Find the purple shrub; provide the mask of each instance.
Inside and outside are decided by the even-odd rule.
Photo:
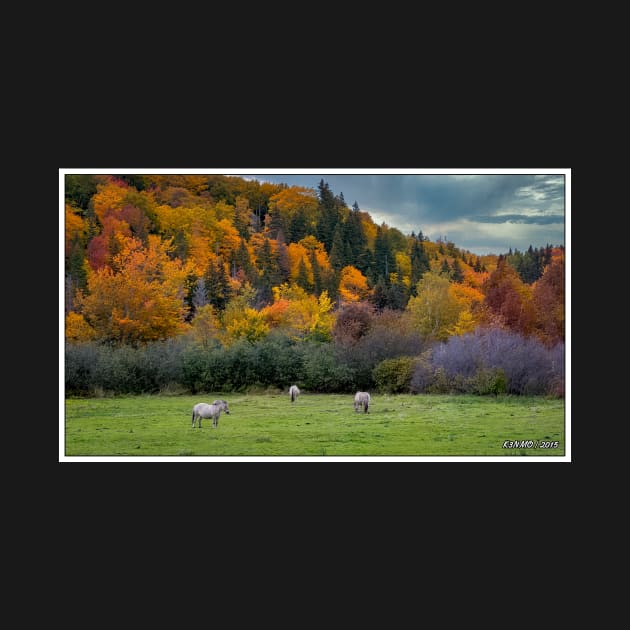
[[[453,391],[478,391],[480,381],[487,380],[488,370],[503,374],[507,380],[507,393],[530,395],[540,395],[549,394],[562,396],[564,392],[564,344],[559,344],[550,349],[546,347],[536,338],[523,336],[517,333],[496,328],[479,329],[467,335],[454,337],[434,348],[430,362],[433,374],[445,375]],[[426,391],[431,388],[431,376],[426,366],[419,365],[412,381],[412,391]]]

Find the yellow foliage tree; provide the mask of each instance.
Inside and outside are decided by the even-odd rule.
[[[219,323],[212,305],[208,304],[201,307],[197,308],[195,316],[191,322],[191,328],[189,334],[193,341],[205,349],[211,348],[213,344],[213,340],[217,339],[219,332]]]
[[[327,291],[323,291],[319,298],[307,293],[303,288],[295,284],[289,285],[285,283],[273,288],[275,303],[284,301],[288,302],[283,320],[288,330],[293,337],[298,339],[315,338],[322,340],[330,340],[332,336],[332,329],[334,322],[334,317],[332,313],[332,303],[328,295]]]
[[[112,210],[120,210],[124,204],[124,201],[128,191],[126,187],[113,183],[106,183],[102,184],[97,184],[97,191],[92,198],[92,202],[95,213],[98,218],[102,222],[105,215]]]
[[[225,340],[227,345],[239,339],[243,338],[252,343],[265,337],[268,333],[270,329],[262,313],[250,307],[235,309],[230,309],[229,304],[224,313],[223,320],[225,331]]]
[[[84,219],[70,205],[66,204],[65,207],[65,251],[68,256],[72,242],[76,239],[82,239],[85,235],[87,229],[87,225]]]
[[[345,301],[356,302],[367,299],[370,293],[368,286],[367,279],[360,271],[353,266],[346,266],[341,270],[341,274],[339,288],[339,292],[341,296]]]
[[[425,338],[443,341],[447,339],[451,330],[458,322],[460,313],[464,308],[458,299],[451,293],[448,279],[434,272],[426,272],[417,285],[417,295],[409,300],[407,308],[414,326]]]
[[[402,275],[403,283],[408,289],[411,284],[411,261],[410,256],[403,252],[396,252],[395,257],[396,266]]]
[[[295,282],[299,275],[300,262],[303,261],[307,271],[309,282],[313,283],[313,273],[308,251],[301,243],[290,243],[287,248],[290,266],[290,270],[289,277],[291,281]]]
[[[171,243],[162,241],[159,236],[149,234],[147,248],[137,239],[116,235],[119,252],[113,259],[113,268],[103,267],[95,271],[90,270],[88,276],[88,295],[78,295],[79,306],[86,320],[94,329],[99,338],[126,343],[136,343],[167,338],[185,330],[184,319],[187,309],[183,301],[186,274],[191,270],[177,259],[171,260],[169,253]]]
[[[72,311],[66,316],[65,325],[65,337],[67,342],[74,343],[79,343],[89,341],[96,338],[96,333],[92,327],[88,324],[82,314]]]

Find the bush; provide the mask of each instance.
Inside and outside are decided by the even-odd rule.
[[[488,395],[492,394],[496,395],[506,393],[508,388],[507,378],[504,372],[501,368],[494,369],[479,369],[475,375],[467,381],[467,392],[482,395]]]
[[[310,344],[305,347],[304,364],[304,385],[307,390],[321,392],[350,392],[356,388],[356,374],[350,366],[339,361],[329,344]]]
[[[538,395],[564,391],[564,372],[563,365],[564,347],[547,348],[536,338],[523,336],[513,332],[495,328],[477,329],[471,334],[454,337],[434,349],[431,361],[434,371],[440,368],[444,371],[444,375],[453,382],[457,375],[463,376],[468,386],[478,393],[500,393],[503,388],[509,393],[525,395]]]
[[[94,390],[94,369],[98,361],[98,347],[93,343],[76,344],[70,344],[66,345],[65,352],[65,387],[67,395],[85,395]]]
[[[417,333],[410,328],[407,319],[399,313],[389,311],[385,311],[375,318],[369,331],[355,343],[351,345],[343,345],[335,344],[335,354],[339,363],[344,364],[354,375],[354,388],[368,390],[375,386],[373,370],[381,361],[402,357],[415,357],[423,350],[423,343]]]
[[[382,361],[373,369],[373,376],[376,386],[380,392],[392,394],[397,393],[407,393],[410,389],[410,385],[414,370],[414,359],[411,357],[399,357]]]

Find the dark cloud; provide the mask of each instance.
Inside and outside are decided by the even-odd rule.
[[[460,247],[472,249],[480,240],[484,240],[484,248],[494,248],[498,251],[507,251],[508,247],[526,248],[529,244],[540,245],[545,243],[524,243],[533,233],[524,229],[520,235],[516,230],[518,225],[550,225],[564,222],[564,175],[558,174],[429,175],[390,174],[366,174],[342,175],[322,172],[315,175],[249,175],[268,181],[316,188],[321,179],[325,180],[336,195],[342,192],[349,206],[356,200],[361,208],[369,211],[378,223],[382,220],[404,232],[421,230],[432,238],[445,233],[461,235],[462,241],[455,243]],[[513,228],[509,232],[499,231],[494,236],[487,231],[494,224],[499,228],[501,224],[511,224]],[[552,236],[563,238],[563,233],[553,229]],[[481,225],[488,226],[476,235],[474,230]],[[543,234],[536,237],[545,241]],[[547,242],[560,243],[556,240]]]
[[[564,216],[559,214],[543,215],[531,215],[509,214],[505,214],[503,215],[479,216],[475,217],[475,221],[485,223],[506,223],[529,224],[538,224],[542,225],[555,224],[560,224],[564,222]]]

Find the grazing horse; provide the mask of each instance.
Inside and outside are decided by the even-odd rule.
[[[354,408],[355,412],[358,412],[362,405],[364,413],[368,413],[368,408],[371,401],[370,393],[365,392],[356,392],[354,400]]]
[[[299,388],[295,385],[292,385],[289,389],[289,394],[291,402],[295,402],[299,396],[300,392]]]
[[[227,402],[223,400],[216,400],[210,405],[203,403],[199,403],[194,406],[192,412],[192,427],[195,428],[195,421],[198,420],[198,428],[201,428],[201,422],[202,418],[209,419],[207,418],[212,418],[212,427],[217,429],[219,417],[222,411],[229,415],[230,413]]]

